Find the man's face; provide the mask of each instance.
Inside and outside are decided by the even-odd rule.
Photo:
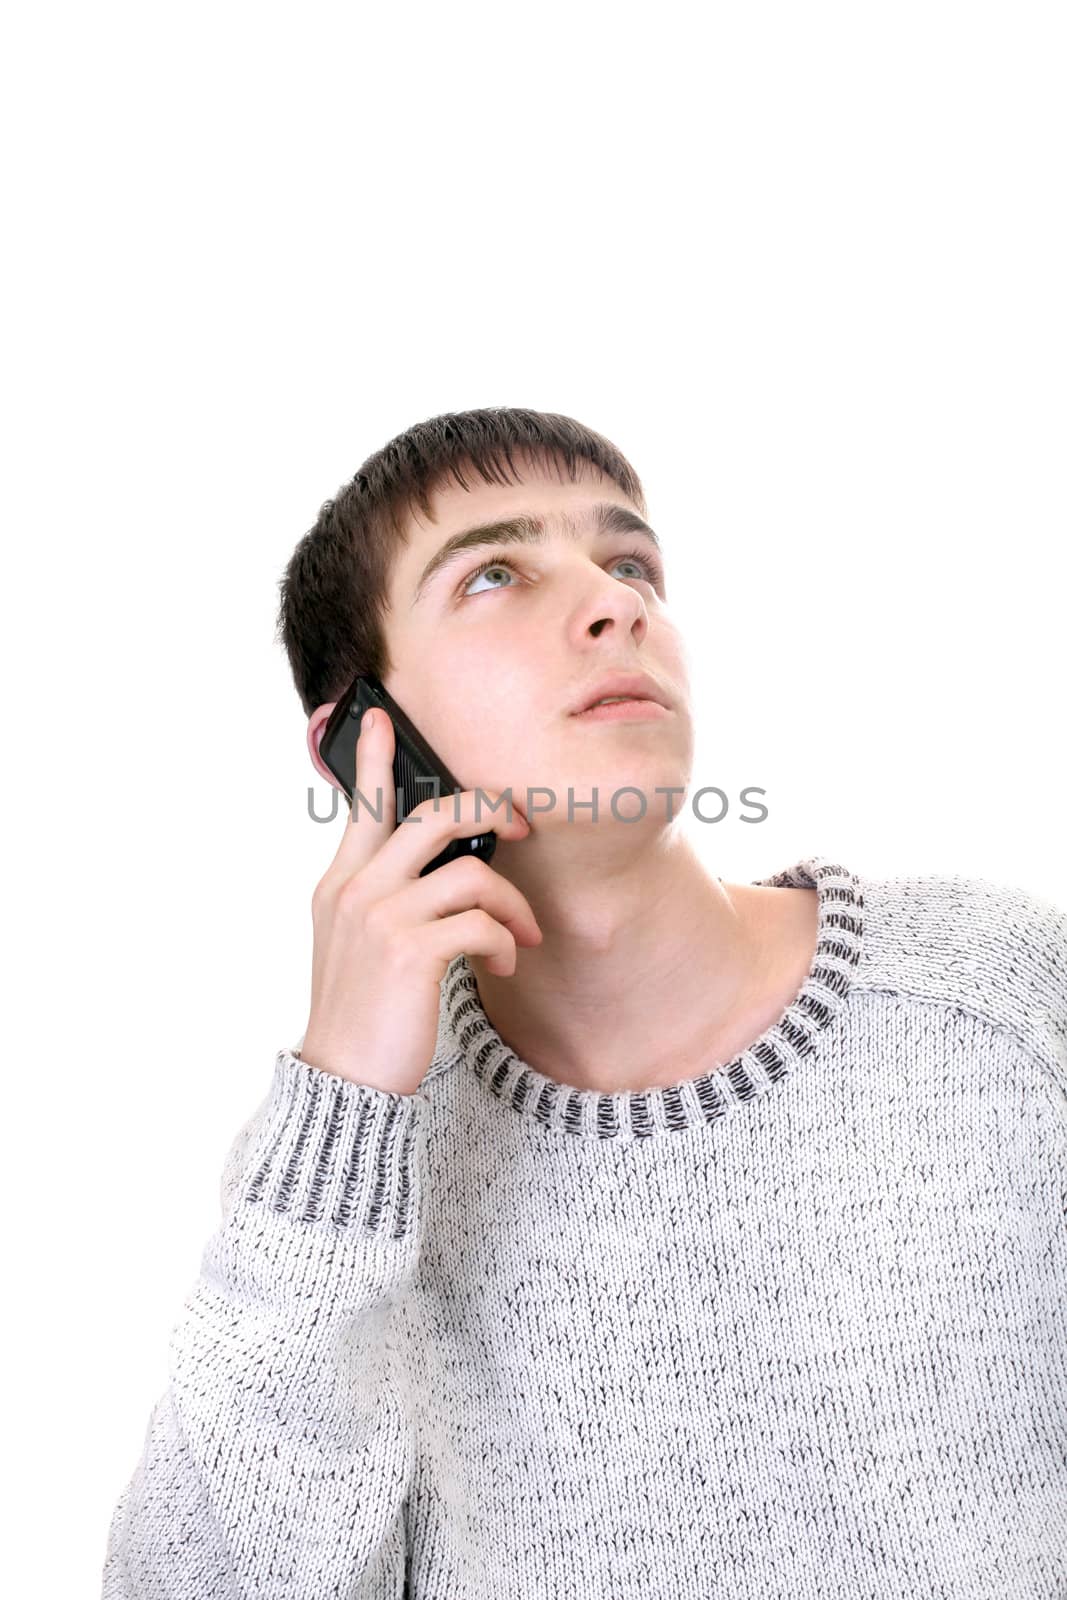
[[[600,825],[615,830],[610,797],[626,784],[645,795],[646,826],[661,827],[682,809],[682,796],[655,794],[656,786],[686,786],[693,758],[687,661],[682,640],[667,610],[662,572],[665,559],[651,536],[634,527],[597,531],[596,508],[612,507],[638,517],[637,508],[612,481],[584,462],[578,483],[561,482],[526,455],[515,457],[522,480],[510,485],[485,484],[473,470],[464,472],[469,490],[449,482],[431,496],[434,522],[412,514],[390,577],[385,627],[392,668],[384,685],[448,766],[461,789],[508,790],[536,830],[588,828],[593,813],[577,809],[568,823],[568,790],[576,803],[597,794]],[[662,715],[597,721],[572,715],[609,673],[647,674],[667,709]],[[425,571],[455,534],[520,515],[544,520],[546,537],[535,542],[493,538],[461,550]],[[530,789],[551,789],[556,796],[552,810],[527,810]],[[640,801],[632,794],[618,797],[617,810],[623,818],[640,815]]]

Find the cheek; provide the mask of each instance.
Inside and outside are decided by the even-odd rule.
[[[467,639],[460,633],[449,640],[447,654],[441,658],[442,688],[435,690],[436,701],[452,710],[458,710],[461,702],[467,714],[473,714],[477,725],[480,707],[495,722],[499,712],[521,710],[531,702],[536,691],[535,679],[544,668],[538,668],[514,629],[496,629],[492,635],[484,627]]]
[[[650,636],[649,643],[657,658],[672,675],[683,681],[688,681],[690,656],[689,648],[686,638],[675,625],[660,618],[660,627],[654,630]]]
[[[501,787],[516,780],[514,775],[530,759],[534,730],[531,673],[497,662],[487,671],[484,651],[480,651],[476,660],[465,661],[462,652],[450,652],[448,664],[424,699],[433,706],[426,720],[438,733],[430,741],[463,786]]]

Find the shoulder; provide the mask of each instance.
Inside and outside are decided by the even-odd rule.
[[[861,879],[863,918],[862,956],[855,977],[855,989],[895,993],[964,1010],[1016,1035],[1024,1046],[1040,1056],[1067,1089],[1067,909],[1052,899],[1014,884],[976,876],[941,874],[904,874],[884,877],[866,875]]]

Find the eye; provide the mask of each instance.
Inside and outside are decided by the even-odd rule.
[[[461,595],[465,596],[473,591],[469,587],[479,578],[498,571],[506,571],[514,574],[515,570],[509,561],[496,558],[482,564],[470,576],[461,587]],[[504,585],[493,584],[489,587],[504,587]]]
[[[631,551],[616,557],[613,567],[629,564],[637,566],[640,570],[637,576],[639,581],[646,581],[654,588],[661,585],[663,577],[662,569],[657,561],[641,552]],[[488,591],[478,591],[470,587],[481,578],[497,572],[507,572],[516,576],[516,568],[507,558],[493,557],[484,562],[472,572],[460,587],[460,598],[465,598],[475,593]],[[493,582],[489,588],[501,588],[513,586]]]

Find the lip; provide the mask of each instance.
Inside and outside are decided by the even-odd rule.
[[[571,715],[588,715],[595,702],[605,697],[620,696],[627,697],[625,703],[631,707],[637,703],[645,703],[662,710],[669,710],[663,693],[653,679],[643,674],[624,674],[620,673],[607,676],[584,691],[582,697],[572,708]],[[614,707],[597,707],[600,712],[622,709],[621,705]]]
[[[670,714],[667,708],[650,699],[633,698],[622,700],[572,713],[573,719],[589,721],[652,720],[664,717]]]

